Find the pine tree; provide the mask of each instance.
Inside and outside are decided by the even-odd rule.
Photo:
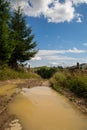
[[[8,2],[4,0],[0,0],[0,65],[5,64],[7,64],[11,56],[12,51],[13,49],[11,45],[12,44],[10,40],[10,30],[8,24],[8,23],[10,19],[10,6]]]
[[[14,67],[17,67],[17,62],[25,62],[23,61],[29,60],[33,57],[34,57],[37,52],[38,51],[34,48],[38,45],[36,44],[38,43],[34,42],[33,43],[34,35],[32,35],[32,30],[31,28],[27,28],[25,18],[23,15],[22,11],[19,6],[18,10],[15,10],[12,16],[11,23],[10,28],[11,26],[11,33],[13,36],[13,38],[12,38],[15,42],[15,48],[12,54],[10,59],[9,64]]]

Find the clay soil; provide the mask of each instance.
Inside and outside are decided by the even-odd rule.
[[[13,115],[9,115],[8,112],[8,104],[14,99],[17,94],[21,91],[22,87],[26,87],[28,88],[36,86],[40,86],[43,85],[43,82],[36,79],[18,79],[16,80],[9,80],[1,82],[0,83],[0,130],[4,130],[8,123],[15,118]]]
[[[5,129],[9,123],[10,122],[16,118],[12,115],[9,115],[8,112],[8,105],[15,97],[15,96],[21,92],[22,88],[27,87],[25,88],[29,88],[37,86],[50,86],[49,81],[43,80],[39,79],[41,80],[35,79],[18,79],[14,80],[9,80],[1,82],[0,83],[0,130],[5,130]],[[66,90],[62,90],[60,93],[67,97],[76,107],[82,111],[82,112],[87,113],[87,99],[84,99],[86,100],[77,97],[72,93],[70,91]]]

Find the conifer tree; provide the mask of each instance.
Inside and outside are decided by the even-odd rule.
[[[34,42],[33,43],[34,35],[32,35],[32,30],[31,28],[27,28],[25,18],[23,15],[22,10],[21,11],[20,7],[16,10],[15,10],[12,16],[11,23],[10,28],[11,26],[11,33],[13,36],[12,40],[13,39],[15,43],[15,48],[12,54],[10,59],[9,64],[10,65],[14,67],[17,67],[17,62],[23,62],[27,60],[29,60],[33,57],[34,57],[37,52],[37,51],[35,47],[38,45],[36,44],[38,43]]]
[[[10,18],[10,7],[8,2],[4,0],[0,0],[0,65],[8,63],[9,60],[11,56],[11,53],[13,49],[11,45],[10,38],[10,30],[8,24],[8,22]]]

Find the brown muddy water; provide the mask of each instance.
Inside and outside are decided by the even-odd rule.
[[[48,87],[44,87],[45,86],[41,87],[36,87],[28,89],[27,88],[23,88],[22,92],[18,95],[17,96],[14,100],[9,106],[9,110],[10,114],[14,114],[20,120],[22,127],[23,125],[23,130],[87,130],[87,115],[84,115],[71,104],[68,100],[68,99],[63,96],[62,96],[50,88]],[[17,129],[18,128],[13,128],[16,130],[21,130],[21,128]]]

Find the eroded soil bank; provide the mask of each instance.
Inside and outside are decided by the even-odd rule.
[[[77,97],[74,93],[67,89],[61,89],[57,92],[63,95],[69,99],[76,107],[77,108],[82,112],[82,113],[87,114],[87,99],[85,98],[86,99],[79,97]],[[56,91],[57,91],[57,90],[56,89]]]

